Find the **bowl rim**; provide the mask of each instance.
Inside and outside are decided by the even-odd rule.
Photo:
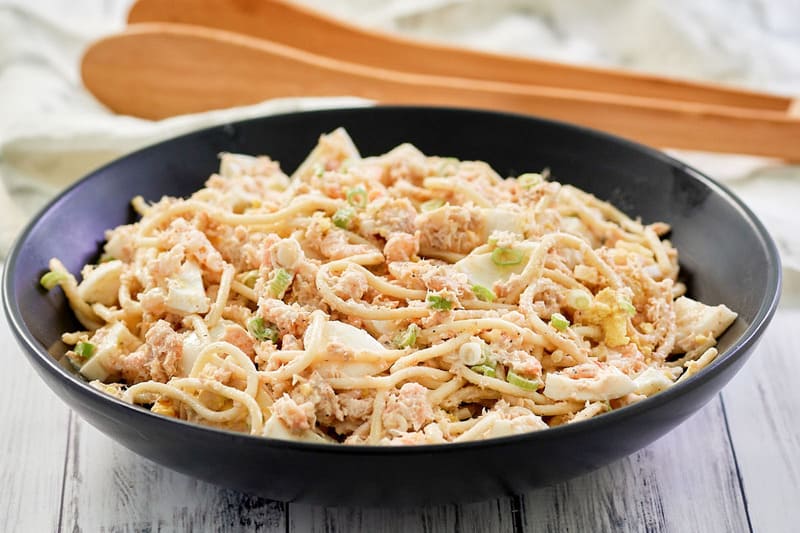
[[[557,439],[584,432],[590,433],[600,427],[614,425],[652,410],[702,386],[753,348],[765,330],[777,309],[782,283],[781,259],[774,241],[763,224],[747,205],[726,186],[685,163],[659,150],[613,134],[579,125],[530,115],[482,109],[439,106],[399,105],[375,105],[288,112],[223,123],[195,130],[161,140],[124,155],[88,173],[59,193],[35,214],[18,235],[5,261],[1,290],[4,311],[11,330],[30,360],[77,392],[110,405],[122,415],[144,417],[151,422],[172,425],[185,431],[262,446],[307,452],[340,455],[379,455],[402,456],[489,448]],[[88,382],[69,372],[37,341],[23,319],[16,301],[9,296],[15,293],[13,280],[21,249],[37,225],[40,218],[80,186],[154,148],[177,140],[251,123],[301,116],[311,117],[344,113],[349,114],[391,113],[396,111],[488,115],[538,123],[544,126],[571,130],[581,135],[616,144],[681,170],[711,189],[733,207],[752,229],[766,252],[767,290],[752,321],[731,346],[693,377],[637,403],[576,423],[520,434],[466,442],[401,446],[349,445],[285,440],[230,431],[164,416],[125,402],[90,386]]]

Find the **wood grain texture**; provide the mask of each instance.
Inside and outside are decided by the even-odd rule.
[[[266,39],[321,55],[370,66],[407,72],[606,92],[611,93],[783,111],[789,108],[790,98],[737,89],[709,83],[701,83],[614,69],[578,66],[532,58],[527,58],[476,51],[440,44],[409,39],[402,36],[363,28],[292,2],[280,0],[139,0],[132,7],[128,17],[129,23],[150,22],[173,22],[211,27]]]
[[[374,533],[430,532],[449,531],[457,531],[461,533],[481,533],[485,532],[510,533],[514,531],[511,498],[502,498],[497,500],[465,505],[447,505],[413,509],[381,509],[327,508],[303,505],[289,505],[289,532],[302,532],[323,533],[360,531]]]
[[[740,467],[743,486],[755,531],[776,533],[797,531],[800,523],[800,507],[797,502],[800,497],[800,388],[797,383],[800,376],[800,337],[796,334],[800,322],[800,308],[779,310],[758,348],[744,368],[723,391],[723,396],[733,444]]]
[[[36,375],[12,336],[4,313],[0,312],[0,365],[3,370],[0,374],[0,405],[2,409],[0,416],[0,532],[20,531],[53,531],[57,529],[61,499],[69,410],[46,386]]]
[[[531,114],[600,129],[656,146],[754,154],[800,160],[800,120],[789,117],[785,112],[766,111],[575,90],[399,72],[341,61],[252,37],[215,29],[168,23],[149,23],[130,26],[122,33],[99,40],[85,52],[81,69],[84,84],[98,99],[116,112],[152,119],[260,102],[264,99],[293,96],[331,96],[350,95],[374,99],[382,103],[463,106]]]
[[[569,532],[598,531],[631,532],[651,531],[712,533],[717,532],[733,533],[749,531],[748,519],[728,438],[722,406],[716,397],[709,405],[671,433],[645,449],[605,468],[566,483],[533,492],[523,498],[522,514],[526,531],[546,531]]]
[[[125,449],[77,417],[72,417],[67,462],[62,523],[64,530],[95,532],[173,531],[178,532],[206,531],[225,532],[243,531],[285,532],[285,504],[246,495],[209,484],[164,468]]]

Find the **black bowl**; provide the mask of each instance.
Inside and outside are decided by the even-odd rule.
[[[516,115],[458,109],[377,107],[300,113],[268,117],[208,129],[163,142],[123,158],[87,176],[52,201],[23,232],[8,259],[4,277],[4,308],[17,338],[33,366],[55,392],[92,425],[135,452],[171,468],[225,486],[279,500],[352,505],[399,505],[483,499],[555,483],[600,467],[637,450],[665,434],[709,401],[745,362],[775,311],[780,287],[780,260],[773,241],[753,213],[725,188],[691,168],[656,151],[605,134],[565,124]],[[270,155],[292,170],[315,144],[318,135],[344,125],[363,154],[380,154],[405,141],[430,154],[488,161],[502,176],[549,167],[556,179],[582,187],[646,222],[661,220],[670,223],[691,295],[709,304],[725,303],[740,316],[720,340],[721,356],[699,375],[645,401],[584,422],[523,435],[471,443],[410,447],[354,447],[287,442],[219,431],[156,415],[98,392],[57,362],[59,333],[77,326],[60,290],[47,294],[37,284],[50,256],[58,256],[73,273],[98,255],[105,229],[134,220],[128,201],[137,193],[152,201],[164,195],[185,195],[198,188],[218,166],[217,153],[225,151]]]

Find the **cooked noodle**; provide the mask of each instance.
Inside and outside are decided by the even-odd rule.
[[[83,268],[81,284],[54,258],[42,284],[60,285],[85,330],[64,334],[69,360],[98,388],[157,413],[214,427],[277,438],[348,444],[412,444],[458,442],[520,433],[583,420],[637,402],[699,372],[716,357],[715,340],[737,316],[724,306],[708,306],[682,296],[676,250],[662,237],[670,230],[663,222],[645,225],[583,191],[531,173],[503,180],[486,163],[425,156],[411,145],[402,145],[382,156],[362,158],[343,129],[327,134],[290,179],[270,158],[223,154],[220,171],[189,199],[165,198],[151,205],[138,196],[132,203],[142,219],[109,231],[100,263]]]

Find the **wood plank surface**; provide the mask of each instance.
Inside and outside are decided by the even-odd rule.
[[[285,504],[242,494],[206,483],[164,468],[127,450],[75,416],[71,419],[65,487],[62,524],[65,531],[105,532],[171,531],[180,532],[204,531],[227,532],[242,531],[285,532]]]
[[[457,531],[463,533],[495,532],[500,533],[513,532],[514,528],[511,497],[464,505],[446,505],[413,509],[382,509],[328,508],[304,505],[289,505],[289,531],[322,533],[360,531],[373,533]]]
[[[0,404],[2,411],[0,418],[0,532],[23,532],[56,531],[59,520],[66,445],[66,433],[69,410],[36,375],[12,336],[4,313],[0,312],[0,375]]]
[[[687,532],[749,532],[748,520],[731,451],[722,407],[719,398],[715,398],[711,403],[668,435],[646,448],[609,466],[566,483],[536,491],[524,496],[522,511],[525,531],[547,531],[570,532],[597,531],[631,532],[652,531]]]
[[[742,482],[755,531],[774,533],[800,531],[800,420],[800,337],[796,334],[800,322],[800,309],[796,308],[779,311],[756,351],[743,369],[724,390],[723,395],[732,441],[741,470]]]

